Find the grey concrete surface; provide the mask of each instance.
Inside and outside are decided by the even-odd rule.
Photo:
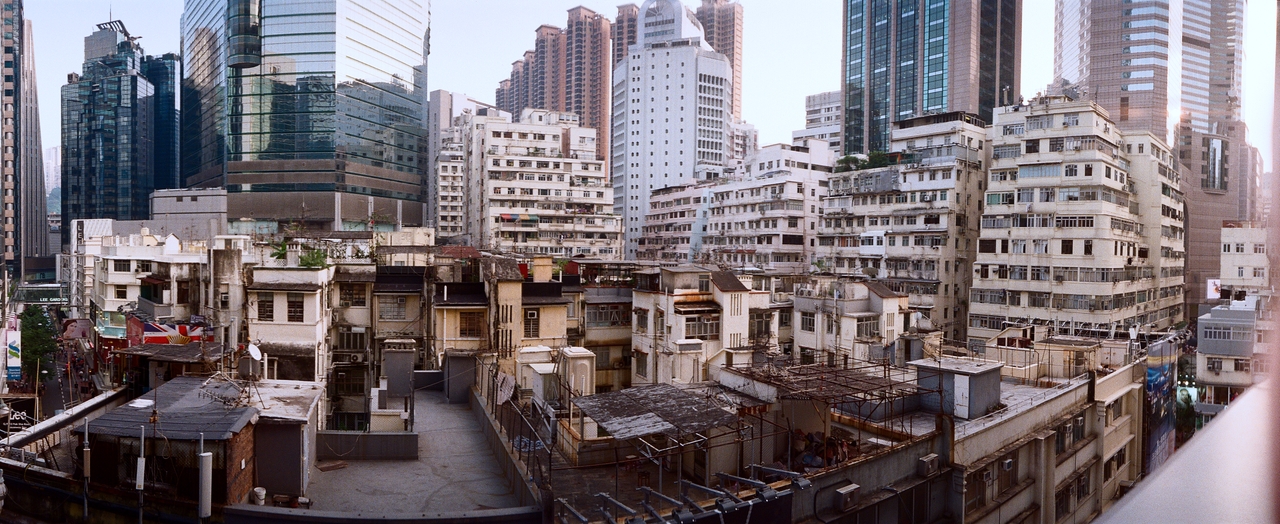
[[[415,395],[416,418],[414,428],[419,436],[419,461],[348,461],[347,468],[326,472],[313,468],[306,494],[313,502],[312,509],[380,514],[398,514],[502,508],[520,506],[511,484],[502,474],[495,457],[487,446],[480,426],[467,404],[448,404],[440,391],[417,391]]]

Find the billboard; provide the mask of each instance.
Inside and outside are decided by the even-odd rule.
[[[1177,361],[1179,354],[1179,345],[1171,335],[1151,344],[1147,347],[1146,376],[1144,391],[1143,448],[1143,475],[1150,475],[1171,456],[1175,447],[1175,438],[1176,412],[1175,408]]]
[[[1221,298],[1221,292],[1222,288],[1220,279],[1208,279],[1206,289],[1206,299],[1215,300]]]
[[[6,343],[7,347],[6,358],[6,362],[7,380],[14,381],[21,380],[21,332],[18,330],[6,330]]]

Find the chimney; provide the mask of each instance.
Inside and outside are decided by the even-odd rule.
[[[551,257],[538,256],[533,258],[532,265],[530,270],[533,276],[533,282],[551,282],[554,264]]]

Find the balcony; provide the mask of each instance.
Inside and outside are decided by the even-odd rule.
[[[137,303],[138,310],[147,314],[156,319],[167,318],[173,318],[175,306],[166,304],[159,304],[145,298],[138,296]]]

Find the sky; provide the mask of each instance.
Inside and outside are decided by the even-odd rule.
[[[804,127],[804,96],[839,89],[842,17],[840,0],[739,0],[744,7],[743,118],[757,128],[761,145],[790,141],[791,131]],[[613,19],[622,0],[432,0],[432,51],[429,61],[429,88],[461,92],[491,103],[497,83],[510,75],[510,64],[533,45],[535,29],[541,24],[564,25],[567,10],[582,4]],[[95,30],[95,25],[113,17],[124,22],[149,55],[180,51],[179,21],[182,9],[181,0],[26,0],[25,13],[34,25],[42,137],[45,148],[60,143],[59,96],[67,74],[80,71],[83,58],[83,38]],[[1249,3],[1246,18],[1246,55],[1243,109],[1252,140],[1269,163],[1275,40],[1276,2],[1256,0]],[[1022,79],[1022,96],[1031,98],[1052,81],[1053,0],[1024,0]],[[696,7],[698,0],[685,0],[687,6]]]

